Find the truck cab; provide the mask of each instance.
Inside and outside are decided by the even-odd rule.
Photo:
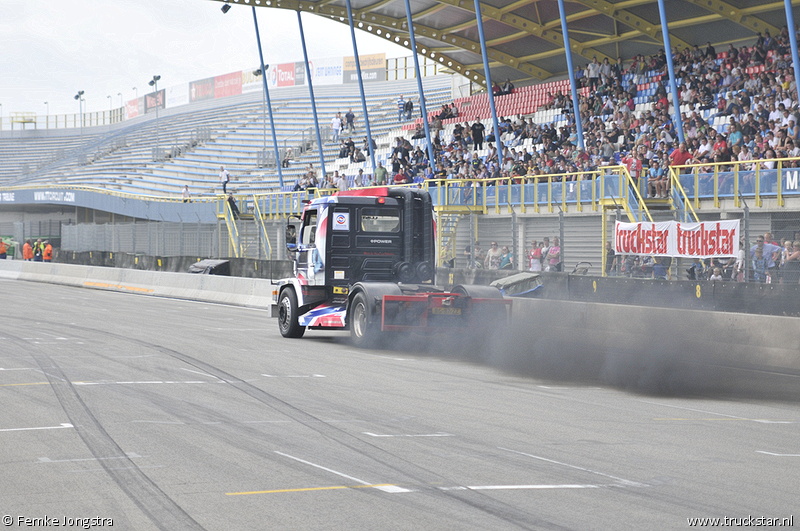
[[[435,231],[431,198],[426,191],[408,188],[373,188],[342,192],[330,197],[318,198],[308,203],[299,222],[287,224],[287,247],[294,257],[295,276],[278,282],[277,296],[279,327],[283,337],[301,337],[307,328],[349,328],[357,343],[367,335],[374,336],[391,328],[419,326],[414,320],[403,316],[402,325],[386,321],[383,309],[394,299],[395,307],[410,307],[411,302],[430,304],[431,294],[442,294],[443,290],[434,287],[435,259]],[[445,312],[440,308],[434,321],[442,315],[462,315],[455,307]],[[439,300],[450,306],[458,296],[444,294]],[[401,306],[399,297],[424,297],[416,301],[404,299]],[[457,302],[456,306],[463,305],[465,299]]]

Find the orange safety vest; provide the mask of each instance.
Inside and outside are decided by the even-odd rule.
[[[49,243],[45,248],[43,254],[43,260],[48,261],[52,260],[52,255],[53,251],[52,247]]]
[[[33,251],[32,246],[28,243],[26,242],[23,247],[23,259],[26,260],[32,260],[33,258]]]
[[[1,240],[0,241],[0,255],[8,253],[7,252],[7,247],[5,243]]]

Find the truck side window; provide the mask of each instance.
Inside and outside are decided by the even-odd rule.
[[[400,232],[400,215],[399,210],[391,208],[363,208],[361,211],[361,232]]]
[[[310,246],[315,244],[315,239],[317,227],[317,211],[310,211],[306,213],[303,221],[302,244],[306,246]]]

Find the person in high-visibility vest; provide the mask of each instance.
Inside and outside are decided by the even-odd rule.
[[[43,256],[44,246],[41,239],[37,239],[37,241],[33,247],[33,261],[39,262],[43,261]]]
[[[53,249],[50,243],[49,244],[49,240],[45,240],[44,244],[43,259],[44,262],[51,262],[52,260],[53,253]]]
[[[0,259],[6,259],[7,257],[7,247],[5,243],[1,238],[0,241]]]
[[[32,261],[34,256],[30,238],[28,239],[23,246],[23,260],[28,261]]]

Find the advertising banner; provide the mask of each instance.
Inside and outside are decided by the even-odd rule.
[[[359,56],[363,82],[381,81],[385,81],[386,73],[386,64],[385,53],[373,54]],[[343,71],[344,69],[344,83],[358,83],[358,76],[356,70],[355,56],[344,57]]]
[[[256,91],[263,91],[263,84],[261,76],[257,76],[253,73],[261,68],[257,66],[252,68],[242,71],[242,93],[246,93]]]
[[[166,89],[166,107],[171,108],[176,107],[181,105],[185,105],[189,103],[189,86],[186,82],[179,85],[167,87]]]
[[[315,59],[310,61],[310,69],[313,83],[317,86],[324,85],[338,85],[343,83],[343,57],[336,57],[334,58],[329,58]]]
[[[294,80],[295,72],[295,63],[288,63],[271,66],[270,65],[268,74],[269,88],[286,87],[294,86],[295,84]]]
[[[165,90],[163,89],[157,92],[151,93],[144,96],[145,104],[145,113],[153,112],[157,109],[165,109]]]
[[[214,77],[214,98],[219,98],[238,95],[242,94],[242,72],[241,71]]]
[[[729,257],[739,255],[740,220],[736,219],[697,223],[682,223],[674,221],[662,222],[645,222],[633,223],[615,222],[614,249],[615,253],[625,255],[647,255],[689,258]]]
[[[189,91],[190,93],[190,101],[193,102],[206,100],[214,98],[215,78],[207,78],[205,79],[191,82]]]
[[[127,101],[125,105],[125,111],[127,119],[132,118],[139,116],[140,112],[139,108],[140,102],[140,98]]]
[[[295,62],[294,85],[299,86],[305,85],[305,62]]]

